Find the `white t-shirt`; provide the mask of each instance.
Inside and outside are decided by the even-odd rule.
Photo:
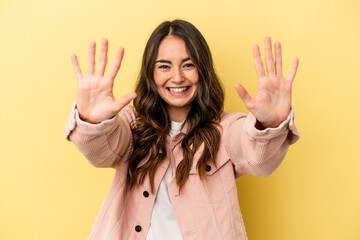
[[[182,240],[182,236],[169,198],[168,191],[168,187],[172,179],[172,171],[170,162],[168,168],[160,184],[155,201],[152,213],[151,224],[147,235],[146,240]],[[171,126],[170,135],[172,137],[178,133],[181,129],[182,123],[175,122],[171,122]]]

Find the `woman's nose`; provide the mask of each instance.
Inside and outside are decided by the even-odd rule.
[[[179,68],[175,68],[173,71],[173,78],[172,76],[173,82],[179,83],[185,80],[184,79],[184,78],[182,70]]]

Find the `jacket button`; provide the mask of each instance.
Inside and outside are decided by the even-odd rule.
[[[136,232],[140,232],[142,230],[141,226],[137,225],[135,228],[135,230]]]
[[[210,172],[211,170],[211,166],[210,165],[206,165],[205,171]]]
[[[143,195],[145,198],[149,197],[149,192],[148,191],[144,191],[143,194]]]

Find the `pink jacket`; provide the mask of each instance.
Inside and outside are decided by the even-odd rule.
[[[201,154],[201,148],[195,155],[189,178],[180,194],[174,179],[170,184],[168,190],[169,196],[184,240],[217,239],[234,240],[247,239],[243,221],[239,206],[235,179],[243,175],[248,174],[267,177],[278,167],[285,155],[289,146],[297,141],[299,136],[294,123],[292,110],[287,119],[277,128],[260,131],[254,127],[256,120],[251,113],[247,116],[243,113],[224,113],[220,123],[222,127],[222,137],[216,160],[216,166],[210,164],[206,173],[207,177],[206,181],[201,181],[196,170],[197,161]],[[127,160],[132,151],[132,135],[130,127],[135,117],[135,112],[132,106],[127,106],[116,116],[99,124],[91,124],[81,120],[74,105],[71,115],[66,124],[65,131],[66,138],[72,141],[94,167],[114,167],[116,171],[113,182],[98,214],[88,239],[125,240],[145,239],[149,228],[153,206],[156,194],[151,194],[149,180],[145,180],[144,184],[124,194],[127,171]],[[155,176],[155,188],[157,189],[170,163],[171,164],[174,177],[176,167],[182,159],[182,154],[179,143],[187,129],[183,129],[180,133],[167,139],[168,157],[159,168]]]

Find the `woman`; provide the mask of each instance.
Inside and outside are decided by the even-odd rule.
[[[247,239],[237,197],[236,178],[246,174],[268,176],[278,167],[291,144],[297,141],[298,134],[294,125],[291,107],[291,87],[299,62],[295,59],[287,79],[282,76],[281,50],[280,43],[275,43],[275,64],[270,38],[265,38],[266,74],[263,66],[258,45],[253,48],[255,66],[259,81],[258,91],[252,99],[240,84],[235,85],[237,92],[251,113],[247,116],[243,113],[229,114],[223,111],[224,93],[214,70],[209,48],[201,33],[190,23],[180,20],[160,24],[151,35],[145,48],[140,74],[135,93],[130,93],[115,101],[112,92],[114,79],[120,67],[124,50],[120,48],[107,76],[103,76],[107,61],[108,41],[102,40],[100,57],[96,75],[94,71],[95,42],[89,44],[88,77],[82,77],[76,56],[72,57],[74,70],[78,80],[77,99],[65,129],[66,138],[72,141],[95,167],[112,167],[116,169],[115,177],[92,229],[89,239]],[[134,107],[127,105],[134,99]]]

